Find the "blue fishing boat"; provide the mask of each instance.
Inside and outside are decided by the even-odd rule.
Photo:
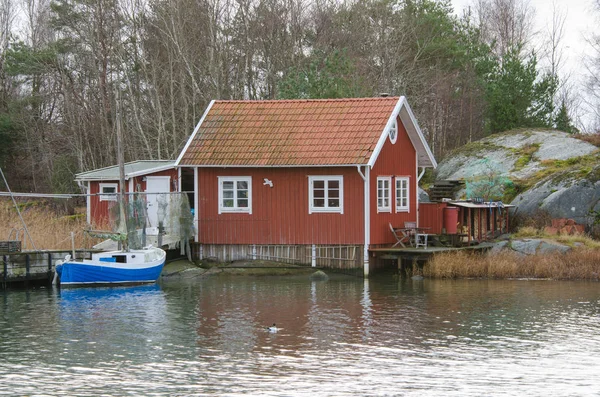
[[[56,262],[56,273],[60,286],[97,285],[117,285],[152,283],[156,282],[160,275],[165,264],[166,254],[164,250],[152,246],[141,249],[134,249],[127,251],[116,251],[93,253],[91,259],[73,260],[69,254],[64,261]]]

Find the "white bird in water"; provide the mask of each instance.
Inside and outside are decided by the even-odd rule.
[[[268,330],[268,332],[275,333],[281,328],[277,328],[276,324],[274,322],[273,325],[267,328]]]

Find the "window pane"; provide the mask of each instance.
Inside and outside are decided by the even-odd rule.
[[[234,197],[234,192],[231,190],[224,190],[223,193],[223,198],[225,199],[229,199]]]
[[[335,180],[330,180],[328,185],[329,189],[339,189],[339,181]]]
[[[224,181],[223,184],[223,189],[227,189],[232,190],[234,188],[234,184],[233,181]]]
[[[237,193],[237,198],[240,199],[247,199],[248,197],[248,191],[246,190],[238,190]]]
[[[339,190],[334,190],[330,189],[328,192],[328,196],[331,198],[339,198]]]
[[[237,189],[248,189],[248,183],[245,181],[237,181]]]
[[[313,205],[314,207],[318,207],[323,208],[325,205],[325,200],[321,198],[317,198],[313,200],[314,204]]]
[[[315,189],[313,192],[313,197],[316,198],[323,198],[325,197],[325,193],[324,189]]]
[[[325,182],[322,180],[315,180],[314,182],[313,180],[313,185],[314,189],[324,189],[325,185]]]
[[[234,200],[232,199],[227,199],[223,200],[223,207],[230,208],[232,208],[234,205]]]
[[[248,200],[246,199],[239,199],[238,202],[238,207],[243,208],[247,208],[248,206]]]
[[[114,187],[103,187],[102,192],[106,194],[109,194],[116,193],[116,188]]]
[[[335,208],[339,207],[339,199],[331,199],[331,197],[328,201],[328,205],[331,209],[333,207]]]

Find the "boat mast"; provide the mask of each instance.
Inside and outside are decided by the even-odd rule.
[[[127,235],[127,220],[125,212],[125,197],[124,193],[125,189],[124,153],[123,149],[121,125],[120,112],[120,99],[119,90],[117,87],[116,96],[116,126],[117,148],[117,160],[119,167],[119,189],[118,193],[119,211],[119,216],[120,220],[119,225],[119,232]],[[123,249],[127,251],[128,250],[127,237],[123,241]]]

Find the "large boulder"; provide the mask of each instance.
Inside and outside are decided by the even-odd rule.
[[[488,177],[493,174],[495,183],[504,183],[508,181],[517,185],[521,191],[510,203],[517,206],[519,215],[533,215],[540,210],[547,211],[552,218],[570,218],[583,225],[590,222],[590,210],[600,210],[600,160],[597,147],[563,132],[541,130],[539,131],[520,131],[494,135],[465,146],[449,156],[440,163],[436,175],[436,180],[453,179],[462,179],[467,181],[467,189],[459,193],[463,197],[469,198],[469,181]]]
[[[589,211],[600,211],[600,163],[587,172],[580,169],[558,172],[541,180],[515,198],[511,203],[519,207],[519,213],[533,214],[537,211],[542,210],[548,212],[552,218],[569,218],[580,224],[587,224],[591,220]]]
[[[510,241],[503,241],[492,243],[492,247],[489,252],[490,255],[496,254],[502,251],[509,250],[523,256],[542,254],[563,254],[571,251],[571,247],[554,241],[539,239],[524,238],[526,239],[517,239]]]

